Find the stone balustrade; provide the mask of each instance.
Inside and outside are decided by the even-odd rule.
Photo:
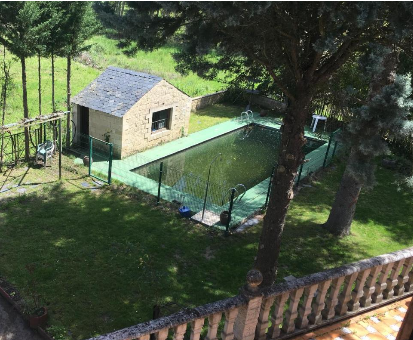
[[[201,335],[207,340],[250,340],[279,339],[286,338],[318,328],[390,302],[413,293],[413,247],[407,249],[357,262],[314,274],[262,289],[258,288],[263,278],[258,270],[251,270],[247,275],[247,283],[237,296],[198,307],[185,309],[177,313],[93,338],[93,340],[148,340],[153,333],[157,340],[165,340],[170,334],[174,340],[182,340],[187,333],[191,340],[199,340]]]

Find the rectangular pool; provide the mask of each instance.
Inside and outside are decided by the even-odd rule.
[[[131,171],[156,181],[159,179],[160,162],[163,162],[163,170],[162,183],[182,192],[190,192],[193,196],[202,198],[205,190],[205,185],[208,175],[209,169],[211,169],[210,179],[211,195],[215,196],[214,204],[220,204],[219,200],[220,194],[241,183],[248,190],[270,176],[273,167],[277,160],[281,134],[278,130],[254,124],[242,128],[164,158],[137,168]],[[303,150],[307,154],[326,142],[309,139]]]

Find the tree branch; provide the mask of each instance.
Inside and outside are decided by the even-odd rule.
[[[251,59],[255,60],[257,62],[263,66],[268,72],[272,78],[274,82],[282,91],[287,97],[294,101],[296,99],[286,87],[282,85],[281,81],[277,75],[275,73],[271,66],[253,54],[251,53],[247,53]]]

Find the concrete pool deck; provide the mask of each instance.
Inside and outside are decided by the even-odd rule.
[[[158,193],[158,183],[150,179],[133,172],[131,170],[187,149],[241,128],[251,123],[253,123],[271,128],[280,129],[280,121],[270,117],[259,117],[247,120],[233,119],[194,133],[176,140],[128,157],[122,160],[113,160],[112,169],[112,178],[156,196]],[[231,226],[238,224],[247,217],[252,215],[265,204],[266,194],[268,190],[269,177],[248,190],[239,202],[235,204],[232,214]],[[177,201],[176,197],[185,196],[185,202],[190,201],[192,206],[189,206],[194,213],[198,213],[203,204],[202,200],[189,194],[183,194],[173,188],[163,185],[161,187],[161,199],[168,201]],[[107,170],[106,162],[95,162],[91,165],[93,171],[103,172]],[[305,136],[315,139],[325,141],[326,133],[321,140],[318,134],[314,134],[308,129]],[[221,207],[215,206],[211,209],[219,214],[219,211],[226,210]],[[215,226],[221,229],[226,228],[218,223]],[[320,147],[325,147],[325,144]]]

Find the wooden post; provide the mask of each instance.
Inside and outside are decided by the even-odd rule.
[[[61,122],[62,118],[59,118],[59,180],[61,180],[62,174],[62,145]]]

